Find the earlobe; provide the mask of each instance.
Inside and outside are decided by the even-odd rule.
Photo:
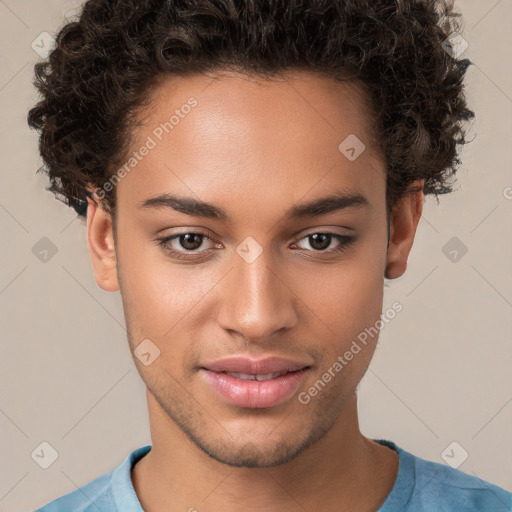
[[[390,222],[390,233],[385,273],[385,277],[389,279],[394,279],[403,275],[406,270],[408,257],[413,244],[414,239],[418,224],[422,213],[424,197],[423,190],[424,180],[418,180],[412,184],[410,191],[405,194],[395,205],[391,213]]]
[[[88,245],[97,283],[103,290],[113,292],[119,290],[119,285],[117,271],[117,260],[114,241],[111,218],[99,204],[97,204],[88,197],[87,218],[87,229]]]

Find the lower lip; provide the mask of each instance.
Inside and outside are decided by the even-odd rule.
[[[303,381],[306,375],[307,369],[291,372],[279,377],[265,381],[247,380],[243,380],[224,373],[219,373],[204,369],[201,370],[207,381],[221,397],[232,404],[240,407],[255,408],[262,408],[274,406],[286,400],[292,396]]]

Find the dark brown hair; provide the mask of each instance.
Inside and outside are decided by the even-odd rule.
[[[453,12],[453,1],[443,0],[87,0],[76,20],[65,24],[56,35],[57,44],[47,60],[36,63],[34,84],[43,97],[28,113],[28,125],[40,131],[39,147],[53,192],[80,215],[86,215],[87,183],[100,186],[108,180],[127,152],[136,112],[144,105],[150,89],[162,75],[232,70],[270,77],[290,68],[316,71],[338,79],[354,78],[364,84],[375,116],[375,125],[387,168],[387,212],[417,179],[425,179],[424,193],[437,195],[453,191],[450,179],[460,164],[456,144],[466,144],[463,122],[475,116],[467,107],[463,91],[463,79],[470,60],[458,60],[445,50],[447,37],[459,33],[458,13]],[[105,208],[115,214],[115,189],[106,196]]]

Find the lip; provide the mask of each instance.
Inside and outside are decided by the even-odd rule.
[[[263,408],[275,406],[285,401],[295,394],[296,390],[304,380],[311,365],[309,362],[274,356],[257,359],[241,356],[233,356],[219,360],[203,363],[200,373],[204,379],[222,399],[236,406],[250,408]],[[281,376],[264,381],[250,380],[243,380],[223,372],[229,372],[256,375],[264,375],[284,371],[288,372]]]
[[[309,369],[308,367],[266,381],[248,380],[243,380],[225,373],[215,372],[202,368],[200,373],[217,394],[226,401],[236,406],[250,408],[263,408],[275,406],[285,401],[293,396],[300,385],[304,380]]]
[[[260,375],[285,371],[293,372],[307,367],[311,365],[309,362],[274,356],[267,357],[260,359],[254,359],[244,356],[232,356],[227,358],[205,363],[201,365],[203,369],[215,372],[230,372]]]

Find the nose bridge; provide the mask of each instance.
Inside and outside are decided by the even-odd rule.
[[[280,280],[270,249],[264,249],[250,240],[240,245],[234,258],[234,268],[229,274],[227,284],[229,288],[224,295],[222,302],[219,322],[224,329],[237,331],[246,338],[253,341],[262,340],[269,337],[277,330],[284,328],[290,328],[296,322],[296,312],[294,308],[293,292]]]

